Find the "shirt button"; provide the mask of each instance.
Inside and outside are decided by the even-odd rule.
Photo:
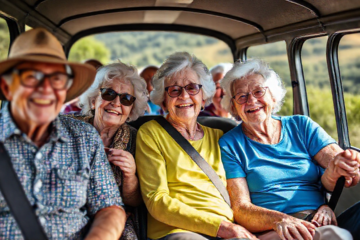
[[[43,217],[39,217],[39,222],[40,220],[41,225],[45,225],[46,223],[46,219]]]
[[[19,129],[15,129],[14,132],[14,134],[19,135],[21,134],[21,131]]]
[[[35,157],[40,160],[42,158],[42,154],[40,153],[41,152],[37,153]]]
[[[42,187],[42,182],[43,181],[39,180],[35,183],[34,187],[34,191],[35,193],[39,192],[41,187]]]

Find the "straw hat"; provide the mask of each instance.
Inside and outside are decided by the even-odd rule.
[[[67,91],[66,103],[67,102],[81,95],[93,83],[96,73],[95,69],[92,65],[70,62],[67,61],[63,48],[59,41],[49,32],[43,28],[36,28],[23,33],[16,38],[11,48],[8,59],[0,62],[0,76],[18,64],[26,61],[47,63],[66,64],[70,66],[74,77],[72,85]],[[0,100],[6,100],[1,90],[0,91]]]

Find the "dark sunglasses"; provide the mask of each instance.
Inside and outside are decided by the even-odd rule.
[[[170,97],[174,98],[180,96],[182,92],[182,91],[184,88],[189,95],[194,95],[198,94],[202,86],[203,85],[192,83],[189,84],[183,87],[181,86],[175,85],[166,87],[165,89]]]
[[[113,101],[118,95],[120,99],[120,103],[125,106],[131,106],[134,102],[136,99],[135,97],[129,94],[125,93],[119,94],[112,89],[110,88],[101,88],[100,90],[102,99],[108,101]]]

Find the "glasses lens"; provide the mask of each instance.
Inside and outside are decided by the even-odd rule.
[[[65,89],[67,82],[69,78],[67,74],[63,73],[53,73],[52,75],[51,73],[50,79],[49,77],[52,87],[55,89]]]
[[[263,96],[265,93],[265,88],[258,88],[256,89],[252,92],[254,97],[258,98]]]
[[[129,94],[121,94],[120,99],[121,104],[125,106],[129,106],[132,105],[136,98]]]
[[[247,97],[248,95],[244,93],[241,93],[235,96],[237,97],[235,98],[236,102],[239,102],[237,103],[242,104],[246,102],[247,101]]]
[[[190,84],[189,84],[185,86],[185,90],[186,90],[188,94],[193,95],[197,95],[195,94],[199,93],[201,86],[201,85],[193,83],[192,83]]]
[[[38,85],[38,84],[44,76],[44,75],[42,72],[33,70],[25,70],[21,72],[20,77],[21,81],[25,86],[34,87]]]
[[[179,86],[171,86],[167,88],[168,93],[170,97],[177,97],[181,94],[182,90],[183,89]]]
[[[106,100],[107,101],[112,101],[117,97],[117,93],[113,90],[109,88],[105,89],[104,87],[102,90],[101,88],[101,95],[102,99]]]

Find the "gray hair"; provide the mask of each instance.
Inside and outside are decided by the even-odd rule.
[[[238,61],[235,62],[232,69],[225,75],[221,82],[221,86],[225,91],[227,93],[221,101],[221,104],[223,108],[230,112],[233,116],[237,116],[237,113],[233,112],[231,106],[231,100],[233,92],[232,89],[233,83],[237,80],[242,80],[250,75],[255,74],[260,74],[266,80],[264,85],[268,87],[270,92],[272,96],[275,100],[275,104],[274,108],[272,112],[274,114],[278,112],[281,108],[283,104],[286,92],[284,85],[277,73],[273,70],[269,68],[269,66],[266,62],[259,59],[251,59],[244,62]]]
[[[229,63],[222,63],[218,64],[214,66],[210,69],[211,74],[213,75],[219,73],[224,74],[224,75],[232,68],[233,64]]]
[[[154,89],[150,94],[150,99],[154,104],[161,105],[163,102],[165,97],[164,94],[165,93],[164,84],[166,78],[170,78],[176,74],[186,69],[191,69],[196,72],[202,86],[203,96],[203,100],[205,100],[205,106],[210,104],[215,93],[216,89],[214,82],[212,81],[212,77],[208,69],[205,64],[194,56],[186,52],[176,52],[168,57],[164,63],[160,67],[156,74],[154,76],[152,82]]]
[[[114,80],[122,80],[129,81],[133,86],[134,90],[134,94],[136,98],[130,113],[127,121],[134,121],[140,116],[144,115],[145,110],[147,106],[147,96],[146,83],[144,79],[140,77],[136,68],[132,66],[127,65],[121,62],[118,62],[103,66],[98,69],[94,82],[91,86],[85,93],[80,96],[80,105],[82,109],[82,114],[90,116],[93,116],[91,105],[92,101],[94,101],[99,94],[101,87],[110,85]]]

